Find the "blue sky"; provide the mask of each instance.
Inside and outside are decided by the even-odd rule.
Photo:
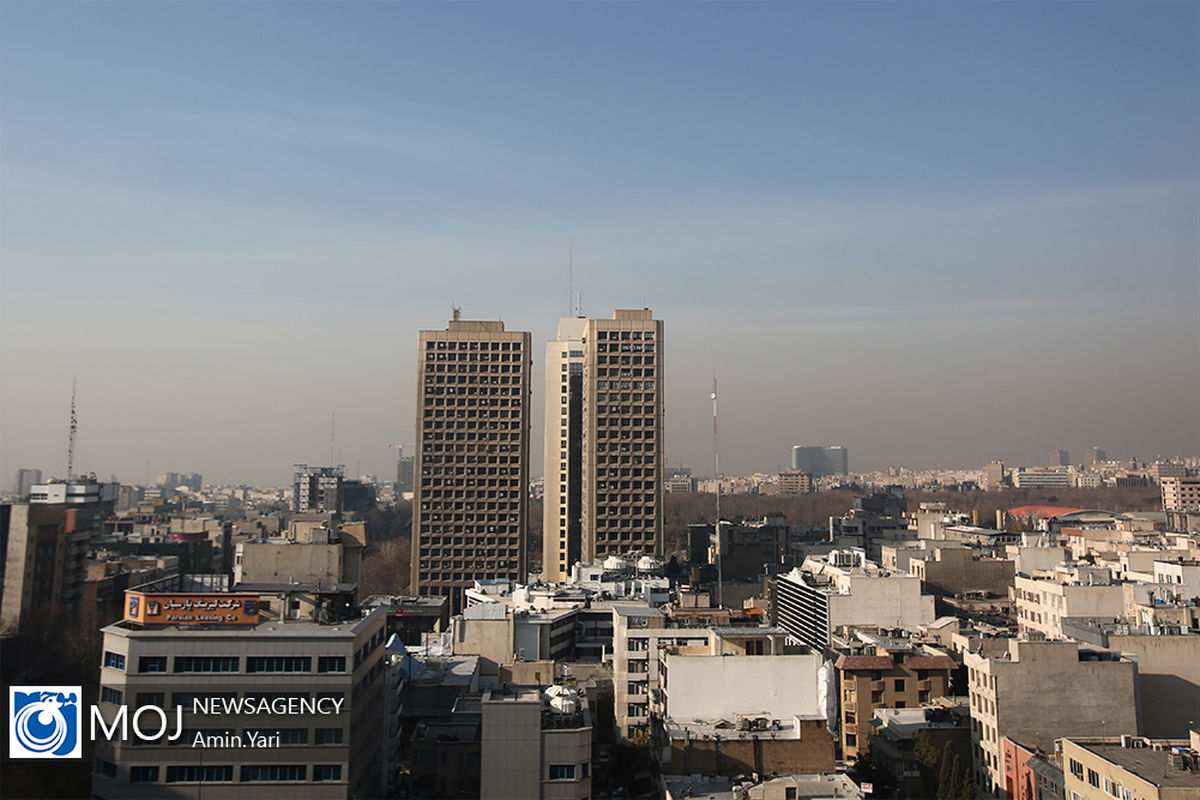
[[[1045,461],[1053,448],[1105,447],[1115,455],[1148,458],[1200,452],[1200,5],[1193,3],[182,3],[5,3],[0,11],[0,469],[63,471],[70,378],[79,376],[81,417],[77,464],[133,482],[166,469],[198,470],[215,479],[283,483],[293,462],[327,460],[330,412],[338,413],[340,458],[352,468],[391,474],[389,440],[412,437],[416,330],[444,326],[452,304],[548,340],[567,305],[567,237],[574,234],[576,283],[589,316],[648,305],[666,322],[668,447],[671,463],[709,464],[707,385],[715,369],[722,384],[723,466],[734,472],[776,468],[792,443],[847,444],[853,469]]]

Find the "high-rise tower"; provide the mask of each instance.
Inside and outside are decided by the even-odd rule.
[[[545,481],[543,533],[543,575],[550,581],[564,580],[575,560],[593,562],[615,554],[660,552],[662,544],[663,399],[662,322],[654,319],[651,310],[616,310],[611,319],[562,319],[559,326],[558,340],[548,343],[546,364]]]
[[[460,321],[457,310],[446,330],[419,332],[417,416],[415,447],[411,593],[448,595],[453,613],[462,608],[462,593],[476,578],[523,580],[527,551],[527,527],[531,333],[505,330],[503,321]]]

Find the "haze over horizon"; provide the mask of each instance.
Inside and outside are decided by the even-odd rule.
[[[394,440],[414,438],[417,330],[444,328],[456,305],[467,319],[497,319],[534,335],[533,475],[541,475],[542,355],[568,305],[568,236],[574,235],[574,282],[587,317],[647,306],[664,322],[667,461],[712,472],[711,377],[719,377],[722,472],[738,474],[787,466],[792,444],[846,445],[852,470],[1047,463],[1054,448],[1147,459],[1200,455],[1200,4],[430,4],[6,3],[0,11],[0,488],[23,466],[64,476],[71,383],[78,378],[77,470],[137,483],[164,471],[200,471],[207,481],[286,485],[294,462],[328,462],[331,413],[336,413],[337,463],[387,479],[395,474]]]

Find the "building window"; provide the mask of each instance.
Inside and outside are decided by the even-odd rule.
[[[905,679],[899,678],[894,680],[894,688],[896,692],[901,692],[905,691]]]
[[[258,733],[268,736],[278,735],[280,745],[298,745],[307,744],[308,740],[308,730],[305,728],[288,728],[271,731],[258,731]]]
[[[1096,771],[1089,768],[1087,771],[1087,781],[1091,786],[1096,787],[1100,786],[1099,774]]]
[[[136,704],[139,706],[156,706],[162,708],[165,704],[165,693],[161,692],[140,692],[136,694]]]
[[[334,744],[342,744],[344,735],[342,728],[317,728],[315,731],[315,744],[319,745]]]
[[[188,657],[176,656],[174,663],[174,673],[181,673],[237,672],[238,657],[220,657],[204,656]]]
[[[104,667],[125,671],[126,656],[122,654],[105,651],[104,656]]]
[[[317,782],[326,781],[341,781],[341,765],[314,765],[314,769],[313,780]]]
[[[243,765],[241,769],[241,782],[293,782],[306,780],[307,765],[292,765]]]
[[[575,780],[575,764],[553,764],[549,766],[549,780]]]
[[[166,783],[201,782],[233,782],[233,765],[209,766],[187,765],[185,766],[168,766],[166,773]]]
[[[845,733],[845,745],[848,747],[857,747],[857,738],[856,733]]]
[[[95,774],[111,779],[116,780],[117,768],[115,763],[97,759],[94,768]]]
[[[246,668],[246,673],[280,673],[307,672],[311,671],[311,658],[306,656],[253,657],[247,657]],[[344,657],[343,660],[343,671],[344,669]]]
[[[150,657],[144,656],[139,658],[139,672],[146,673],[165,673],[167,670],[167,658],[164,656],[152,656]]]
[[[103,687],[101,691],[101,702],[117,705],[121,705],[123,700],[123,695],[121,691],[108,687]]]
[[[158,783],[159,770],[158,766],[134,766],[130,768],[130,783]]]
[[[318,658],[318,672],[322,673],[335,672],[345,672],[346,668],[346,660],[344,656],[322,656]]]

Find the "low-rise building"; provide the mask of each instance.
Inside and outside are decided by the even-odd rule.
[[[1064,638],[1062,618],[1072,617],[1117,618],[1124,614],[1125,594],[1121,584],[1112,583],[1107,568],[1094,568],[1083,565],[1060,565],[1052,576],[1036,578],[1018,575],[1013,579],[1018,632],[1036,632],[1053,639]]]
[[[1062,739],[1061,744],[1065,797],[1074,800],[1191,800],[1200,796],[1200,737],[1193,731],[1190,739],[1174,740],[1152,740],[1134,736],[1108,737],[1071,737]]]
[[[865,754],[869,747],[869,738],[874,730],[875,712],[880,709],[904,710],[927,706],[933,700],[950,694],[951,676],[958,663],[944,653],[904,639],[855,630],[856,643],[838,650],[834,666],[838,674],[838,693],[841,709],[841,749],[843,759],[852,760]]]
[[[775,585],[772,621],[785,629],[798,641],[818,650],[829,646],[831,631],[843,626],[854,626],[916,629],[935,620],[933,595],[921,595],[921,582],[919,578],[882,569],[867,560],[862,550],[832,551],[828,556],[807,558],[803,567],[780,576]]]
[[[498,687],[483,692],[481,699],[481,800],[510,800],[515,797],[533,800],[583,800],[591,796],[592,719],[586,696],[572,687],[552,685],[543,690],[536,687]]]
[[[325,604],[319,591],[295,589],[231,593],[218,580],[200,581],[189,576],[178,576],[127,593],[125,619],[104,628],[99,709],[107,726],[117,727],[122,716],[136,720],[137,709],[152,706],[164,710],[173,726],[176,712],[182,715],[182,735],[145,741],[120,735],[96,742],[93,796],[111,798],[245,798],[323,798],[380,795],[385,764],[393,760],[395,721],[385,715],[385,612],[381,608],[362,616],[352,609],[342,614],[344,592]]]

